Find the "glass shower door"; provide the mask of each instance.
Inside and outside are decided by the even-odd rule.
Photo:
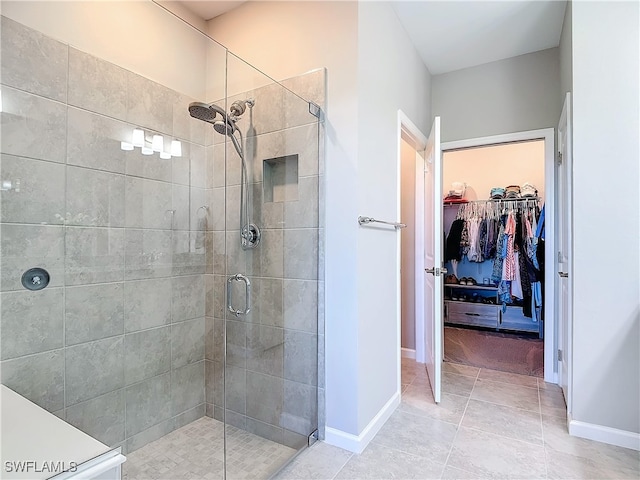
[[[308,445],[308,437],[317,429],[318,403],[318,248],[319,244],[318,205],[318,119],[309,113],[309,103],[230,53],[227,60],[227,88],[226,111],[235,116],[224,136],[216,134],[216,141],[221,142],[214,165],[214,179],[224,172],[225,230],[223,238],[214,238],[214,251],[225,250],[225,285],[219,284],[218,295],[225,294],[224,320],[219,326],[224,333],[224,369],[225,472],[228,478],[269,478],[292,458],[298,450]],[[319,82],[315,77],[308,82]]]

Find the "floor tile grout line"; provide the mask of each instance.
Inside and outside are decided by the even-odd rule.
[[[474,401],[482,402],[488,404],[496,406],[510,408],[523,411],[523,412],[538,413],[542,414],[541,410],[538,412],[524,408],[511,405],[502,404],[489,401],[482,399],[477,398],[473,398]]]
[[[463,412],[456,429],[456,432],[452,441],[445,463],[443,471],[441,476],[444,475],[445,470],[448,465],[454,446],[462,425],[463,420],[470,402],[472,394],[478,379],[480,372],[480,368],[476,375],[471,391],[468,396],[464,411]]]
[[[332,476],[330,480],[335,480],[344,468],[354,456],[355,455],[352,451],[349,456],[344,463],[338,470],[335,475]]]
[[[538,381],[538,401],[539,407],[540,429],[543,448],[543,458],[545,470],[545,474],[546,478],[549,478],[549,468],[547,458],[547,452],[544,431],[544,426],[542,408],[541,400],[540,385]]]
[[[495,436],[507,440],[514,442],[519,442],[531,446],[542,448],[544,449],[544,445],[540,443],[534,443],[524,440],[506,436],[498,433],[486,431],[476,427],[465,426],[465,428],[486,434]]]

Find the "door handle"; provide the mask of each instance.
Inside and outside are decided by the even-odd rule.
[[[247,277],[239,273],[234,275],[229,276],[227,282],[227,304],[228,310],[236,316],[246,315],[250,312],[251,308],[251,283],[248,277]],[[244,310],[240,310],[233,307],[232,296],[232,281],[241,281],[245,283],[245,306]]]
[[[568,273],[564,272],[558,272],[558,275],[562,278],[568,278]]]
[[[432,268],[426,268],[424,272],[429,273],[435,276],[445,275],[448,272],[446,268],[442,267],[443,268],[434,267]]]

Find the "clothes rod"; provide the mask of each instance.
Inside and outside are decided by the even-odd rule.
[[[472,204],[491,203],[516,202],[534,201],[539,202],[541,198],[539,197],[518,197],[514,198],[491,199],[479,200],[470,200],[463,202],[453,202],[443,201],[444,205],[448,206]]]
[[[358,218],[358,222],[361,226],[366,224],[373,223],[379,223],[393,226],[397,229],[406,228],[406,224],[394,222],[389,222],[375,219],[371,217],[359,216]]]

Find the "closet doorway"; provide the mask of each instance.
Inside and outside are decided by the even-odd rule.
[[[444,322],[444,360],[487,368],[543,377],[548,382],[557,382],[557,363],[554,355],[556,338],[554,311],[554,263],[552,253],[554,233],[554,139],[553,128],[443,144],[443,213],[445,240],[445,265],[450,275],[445,279]],[[537,226],[544,206],[544,228]],[[505,226],[512,235],[504,235]],[[509,255],[503,258],[508,249]]]

